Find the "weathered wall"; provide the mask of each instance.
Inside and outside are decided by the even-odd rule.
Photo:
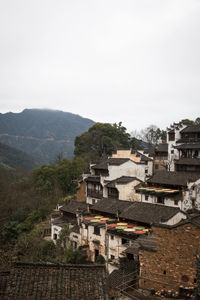
[[[140,183],[141,182],[136,180],[127,184],[123,184],[117,185],[116,183],[116,188],[118,189],[119,193],[119,200],[132,201],[140,201],[140,194],[136,193],[134,187]]]
[[[76,194],[76,199],[77,197],[76,201],[81,202],[86,202],[86,184],[85,182],[81,182],[80,184],[79,182],[79,186]]]
[[[195,255],[197,248],[200,252],[200,229],[191,224],[185,224],[178,227],[171,229],[152,227],[153,231],[153,235],[156,239],[157,243],[157,252],[151,252],[143,250],[140,250],[139,256],[141,268],[140,271],[140,275],[145,279],[140,279],[140,287],[147,289],[155,289],[157,292],[163,289],[167,290],[178,291],[180,286],[187,287],[195,287],[196,272],[196,268],[195,264],[196,260]]]

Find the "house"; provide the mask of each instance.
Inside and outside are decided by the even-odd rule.
[[[167,141],[169,146],[168,153],[168,162],[170,171],[185,172],[189,172],[200,173],[200,125],[190,125],[188,126],[180,124],[174,124],[169,128],[167,130]]]
[[[154,251],[138,247],[138,251],[140,266],[139,288],[142,288],[161,292],[168,291],[169,296],[173,294],[178,295],[184,299],[194,294],[194,291],[197,286],[198,278],[197,278],[200,274],[197,263],[197,255],[200,250],[200,214],[191,218],[178,223],[174,225],[152,225],[152,236],[156,242],[156,246]]]
[[[100,163],[95,165],[91,165],[91,173],[84,180],[87,185],[87,198],[86,202],[91,205],[95,204],[100,199],[103,197],[117,197],[120,199],[133,201],[135,197],[137,198],[134,188],[134,186],[145,180],[144,179],[148,176],[152,175],[152,164],[152,160],[148,159],[136,162],[128,158],[109,158]],[[151,165],[149,168],[149,162]]]
[[[109,299],[106,288],[106,271],[104,265],[71,265],[47,264],[15,263],[11,268],[7,277],[6,288],[4,291],[4,295],[5,299],[13,300],[20,299],[46,299],[51,300],[56,299],[60,300],[63,299],[89,300],[100,299],[104,300]]]
[[[153,161],[153,174],[164,170],[168,170],[168,144],[166,143],[161,143],[156,146],[154,150]]]
[[[152,203],[169,206],[175,207],[179,207],[182,211],[186,211],[195,208],[200,210],[200,174],[195,173],[181,172],[176,172],[162,171],[155,174],[152,178],[148,179],[146,184],[136,187],[136,191],[141,194],[141,201],[147,203]]]

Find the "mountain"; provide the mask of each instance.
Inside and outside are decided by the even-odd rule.
[[[54,110],[30,109],[26,109],[19,113],[10,113],[0,114],[0,142],[23,151],[33,156],[42,163],[47,163],[52,162],[59,153],[63,153],[63,157],[72,158],[74,149],[74,140],[76,136],[81,134],[94,124],[94,121],[81,117],[81,116],[66,112]]]
[[[2,166],[7,169],[13,168],[29,170],[39,167],[39,164],[35,161],[33,157],[22,151],[9,146],[4,144],[0,143],[0,166]]]

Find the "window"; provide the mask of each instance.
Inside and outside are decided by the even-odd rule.
[[[57,234],[54,234],[53,237],[54,240],[57,240]]]
[[[94,205],[96,201],[94,200],[96,199],[92,199],[92,204]]]
[[[114,236],[112,234],[110,237],[111,240],[114,240]]]
[[[148,172],[148,169],[145,169],[145,174],[149,173]]]
[[[174,154],[174,150],[171,150],[171,154]]]
[[[162,204],[164,204],[164,198],[162,197],[158,197],[157,199],[157,203]]]
[[[94,227],[94,234],[99,235],[100,235],[100,227]]]
[[[145,201],[148,201],[148,195],[145,195]]]
[[[163,274],[166,275],[166,270],[165,271],[164,269]]]
[[[110,257],[112,260],[116,258],[114,257],[116,256],[112,255]]]
[[[178,205],[178,200],[175,200],[174,203],[174,205]]]
[[[122,238],[121,242],[122,240],[122,244],[124,244],[128,243],[128,240],[123,238]]]

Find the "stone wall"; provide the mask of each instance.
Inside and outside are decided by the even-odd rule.
[[[170,229],[152,226],[153,234],[157,242],[157,251],[155,252],[140,250],[139,256],[140,264],[140,288],[153,289],[157,291],[166,290],[170,290],[174,292],[179,291],[179,287],[188,288],[194,288],[196,280],[196,256],[195,256],[197,248],[200,252],[200,229],[191,224],[186,224]]]

